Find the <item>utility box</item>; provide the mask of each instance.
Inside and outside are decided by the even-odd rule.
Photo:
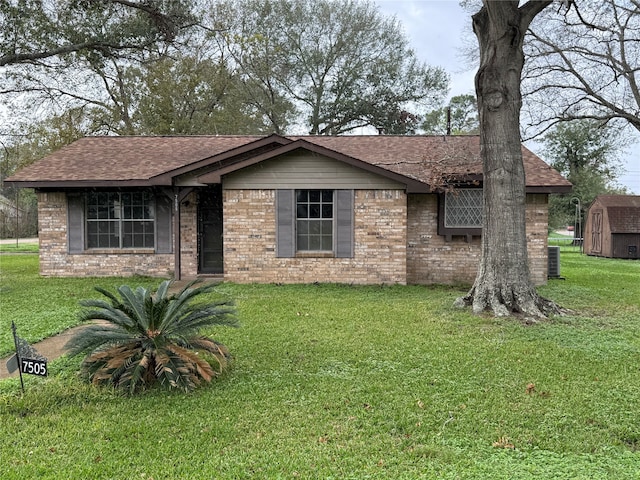
[[[548,246],[548,278],[560,278],[560,246]]]

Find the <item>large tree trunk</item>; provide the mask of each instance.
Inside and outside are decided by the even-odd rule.
[[[480,45],[480,66],[475,79],[480,125],[481,156],[483,161],[484,210],[481,261],[475,282],[469,293],[457,302],[471,306],[475,314],[491,309],[496,316],[506,316],[517,312],[530,317],[544,317],[559,310],[556,306],[538,295],[531,279],[529,270],[526,233],[525,177],[520,138],[521,74],[524,63],[522,43],[529,23],[550,1],[531,1],[519,8],[517,0],[485,0],[483,8],[473,16],[473,26]]]

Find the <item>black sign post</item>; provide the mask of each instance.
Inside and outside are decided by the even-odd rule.
[[[12,320],[12,329],[16,351],[16,355],[10,358],[7,363],[7,367],[10,372],[14,371],[16,366],[19,371],[21,388],[24,395],[24,388],[23,373],[40,376],[47,376],[47,359],[38,353],[26,340],[22,339],[17,335],[15,323]]]

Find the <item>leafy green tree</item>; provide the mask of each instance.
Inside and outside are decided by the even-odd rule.
[[[367,125],[386,133],[405,133],[414,130],[417,107],[435,104],[445,94],[448,78],[442,69],[429,67],[418,61],[396,19],[383,16],[372,2],[351,0],[336,2],[325,0],[310,2],[303,0],[226,0],[215,12],[215,31],[224,32],[217,37],[235,63],[242,82],[257,108],[261,108],[272,123],[274,132],[282,132],[292,118],[307,126],[309,134],[342,134]]]
[[[37,236],[37,200],[33,189],[26,189],[10,186],[4,183],[4,179],[14,173],[21,168],[30,164],[50,153],[79,138],[92,133],[91,125],[86,122],[86,118],[82,109],[72,109],[32,124],[17,124],[0,138],[0,193],[7,198],[17,202],[21,213],[17,222],[13,217],[9,219],[5,216],[0,227],[0,237],[27,236]]]
[[[0,87],[0,100],[13,117],[4,123],[30,120],[35,123],[52,112],[82,108],[87,118],[99,114],[98,122],[103,123],[101,133],[134,133],[130,120],[130,106],[122,93],[127,90],[125,67],[171,53],[196,22],[192,0],[160,0],[152,2],[137,0],[0,0],[0,64],[3,68],[3,81]],[[118,123],[112,120],[117,112]]]
[[[73,54],[82,53],[103,57],[127,57],[133,53],[148,49],[155,50],[159,43],[170,43],[176,40],[181,31],[194,23],[190,2],[186,0],[158,0],[153,2],[133,0],[60,0],[52,2],[41,0],[0,0],[0,66],[27,64],[43,66],[73,62]]]
[[[572,193],[565,195],[555,195],[550,198],[549,223],[554,228],[573,224],[575,220],[575,202],[571,201],[575,198],[579,199],[583,210],[580,214],[584,217],[584,211],[598,195],[606,193],[617,193],[621,192],[615,185],[620,165],[619,156],[626,143],[624,132],[616,125],[608,124],[597,120],[576,120],[558,124],[542,138],[545,157],[555,169],[561,172],[573,185]]]
[[[95,289],[106,296],[109,301],[94,299],[82,301],[83,310],[80,317],[82,321],[101,320],[101,323],[91,324],[80,330],[67,344],[70,356],[87,354],[82,363],[82,370],[92,383],[100,385],[110,385],[134,393],[157,383],[166,388],[190,391],[204,382],[209,382],[227,366],[230,356],[226,347],[220,343],[200,334],[202,329],[217,326],[237,326],[235,310],[229,301],[213,301],[195,302],[202,296],[213,291],[216,285],[208,284],[193,288],[193,281],[176,294],[169,293],[171,281],[164,281],[154,293],[141,286],[134,290],[125,285],[117,288],[117,295],[99,287]]]
[[[422,125],[422,129],[428,134],[439,135],[446,135],[448,132],[448,116],[450,120],[450,134],[454,135],[469,134],[479,134],[479,123],[476,99],[474,95],[459,95],[451,98],[449,105],[432,111],[427,114]]]
[[[268,122],[264,121],[262,115],[245,100],[244,93],[238,86],[238,78],[230,71],[223,57],[200,56],[197,52],[185,55],[179,54],[169,58],[162,58],[155,62],[146,64],[136,70],[137,100],[136,110],[132,115],[137,134],[258,134],[268,131]]]

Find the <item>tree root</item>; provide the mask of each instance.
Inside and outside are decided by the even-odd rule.
[[[471,307],[473,313],[478,315],[490,310],[495,317],[505,317],[512,316],[522,318],[528,323],[535,323],[541,320],[547,319],[551,316],[562,316],[569,312],[554,302],[538,295],[534,288],[517,289],[512,286],[503,285],[485,286],[479,287],[475,284],[467,295],[456,299],[453,305],[460,308]]]

